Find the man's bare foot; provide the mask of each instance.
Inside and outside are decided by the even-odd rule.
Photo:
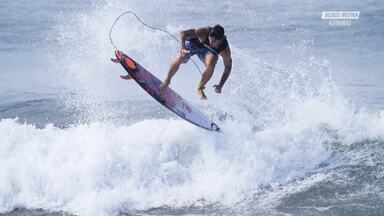
[[[160,90],[162,93],[166,91],[169,85],[169,82],[166,81],[160,85]]]
[[[205,100],[207,100],[207,97],[202,89],[200,89],[199,91],[198,89],[198,94],[200,97],[200,99]]]

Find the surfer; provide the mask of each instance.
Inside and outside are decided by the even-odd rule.
[[[187,63],[190,57],[196,54],[205,65],[205,69],[200,82],[197,88],[197,91],[201,99],[206,100],[207,98],[204,92],[205,86],[212,76],[218,59],[219,54],[222,57],[224,65],[224,71],[219,84],[213,86],[215,92],[220,93],[224,85],[230,74],[232,66],[232,61],[230,48],[224,32],[224,28],[217,24],[216,26],[185,30],[180,32],[181,46],[181,50],[170,66],[167,77],[164,82],[160,87],[161,91],[164,92],[170,84],[172,78],[183,63]]]

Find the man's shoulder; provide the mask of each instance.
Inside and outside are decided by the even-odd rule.
[[[202,35],[200,34],[208,35],[209,33],[209,28],[211,27],[207,26],[206,27],[196,28],[195,31],[197,35]]]
[[[219,53],[223,58],[226,58],[231,57],[231,53],[230,48],[228,43],[225,48]]]

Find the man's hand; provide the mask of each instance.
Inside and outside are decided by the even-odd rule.
[[[182,55],[186,55],[190,53],[190,51],[184,48],[183,47],[180,51],[180,52]]]
[[[213,87],[215,92],[216,93],[220,94],[221,92],[222,86],[218,85],[214,85]]]

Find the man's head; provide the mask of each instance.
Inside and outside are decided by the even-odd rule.
[[[217,25],[212,28],[211,29],[209,33],[209,41],[211,46],[215,48],[218,48],[221,44],[223,40],[224,36],[224,28],[222,26],[218,25]]]

